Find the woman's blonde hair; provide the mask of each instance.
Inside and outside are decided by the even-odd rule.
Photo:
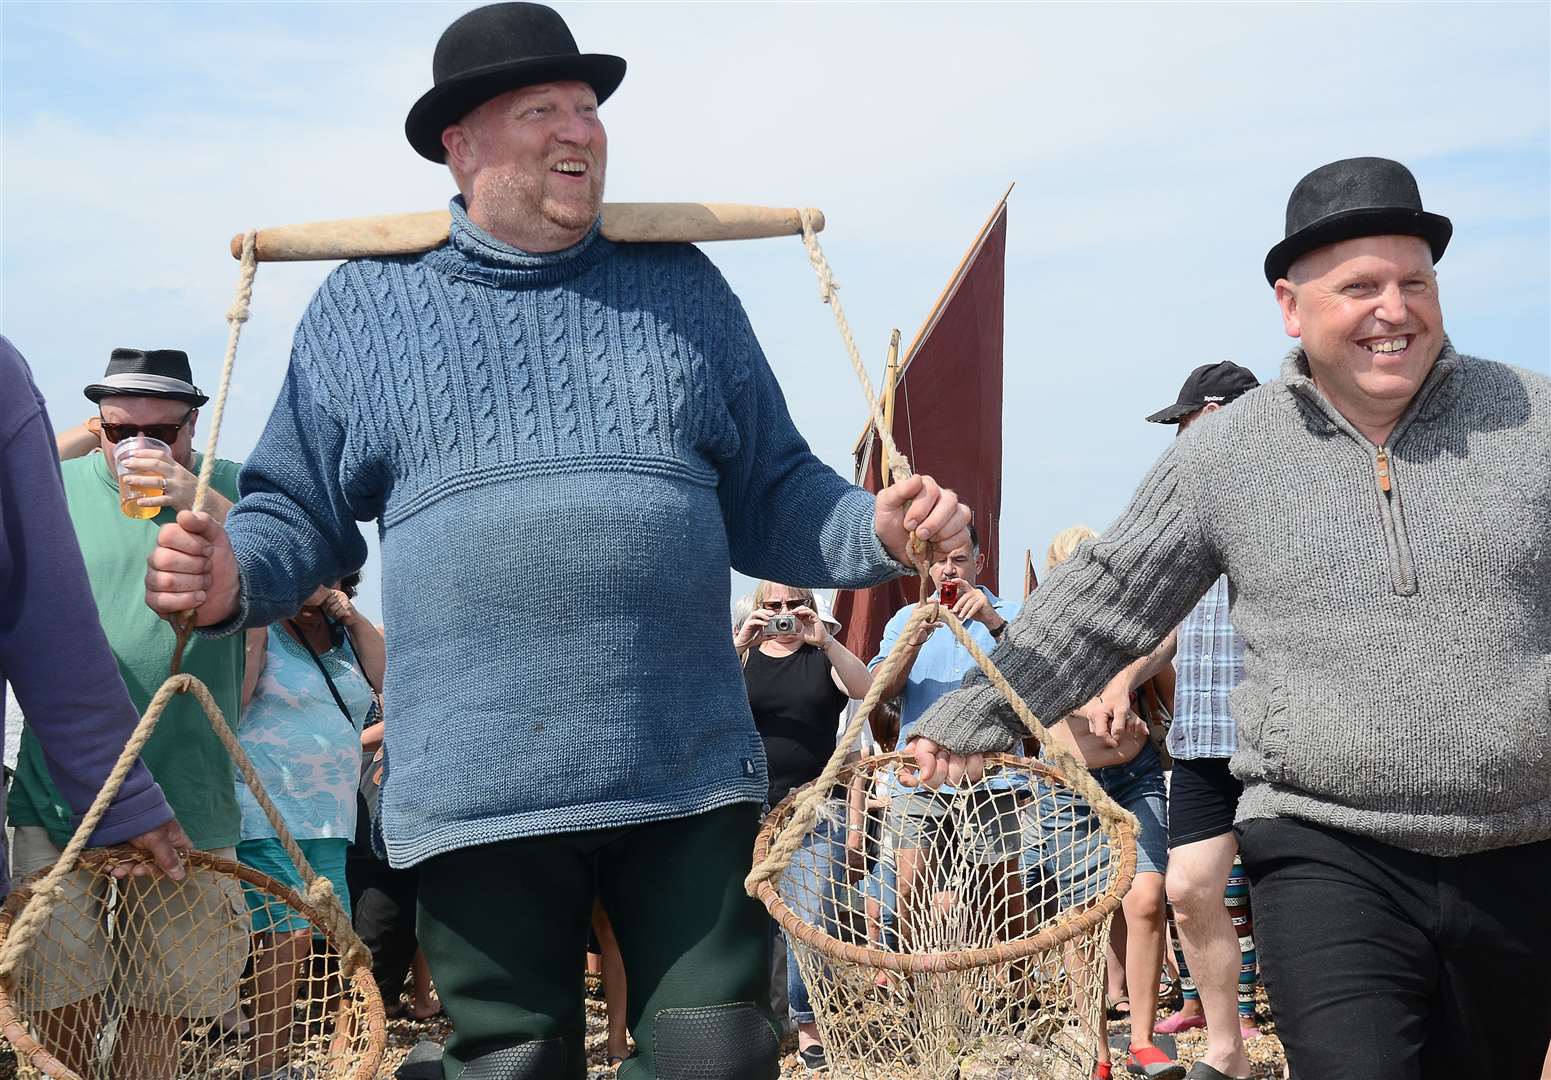
[[[1078,545],[1085,540],[1095,538],[1098,534],[1088,526],[1079,524],[1068,528],[1057,534],[1051,542],[1047,554],[1046,571],[1050,571],[1070,557]]]
[[[795,594],[794,598],[803,601],[810,608],[817,610],[815,595],[811,589],[795,586],[789,586],[767,580],[760,580],[755,587],[753,594],[753,608],[763,607],[773,588],[779,586],[786,588],[790,592]]]

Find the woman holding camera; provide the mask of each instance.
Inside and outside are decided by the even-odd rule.
[[[840,624],[820,615],[813,591],[762,580],[755,588],[753,609],[734,634],[734,644],[742,656],[751,709],[764,745],[768,765],[770,806],[775,806],[793,790],[816,779],[834,750],[838,722],[849,698],[863,698],[871,685],[871,671],[830,632]],[[843,837],[833,815],[824,814],[791,863],[781,890],[792,905],[824,895],[823,910],[798,912],[808,919],[833,920],[833,881],[845,878]],[[812,1008],[793,951],[787,943],[789,1013],[798,1030],[800,1057],[808,1069],[824,1068],[825,1060]]]

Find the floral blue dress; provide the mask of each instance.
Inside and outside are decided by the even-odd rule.
[[[339,645],[320,656],[352,717],[346,721],[308,650],[277,623],[269,628],[266,665],[238,727],[238,738],[295,839],[352,839],[355,833],[357,788],[361,758],[359,733],[373,701],[372,690],[348,644]],[[276,833],[239,775],[235,780],[242,819],[242,840],[273,838]]]

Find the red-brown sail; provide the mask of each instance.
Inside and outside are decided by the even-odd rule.
[[[998,590],[999,544],[998,531],[1001,504],[1004,277],[1007,207],[1004,193],[904,356],[896,381],[891,429],[898,449],[907,456],[913,472],[931,475],[972,507],[986,565],[979,580],[994,592]],[[875,655],[888,618],[903,605],[918,599],[919,579],[905,578],[870,590],[844,591],[836,597],[835,614],[844,626],[843,639],[849,650],[866,660]],[[856,447],[856,482],[871,492],[882,490],[881,445],[871,423]]]

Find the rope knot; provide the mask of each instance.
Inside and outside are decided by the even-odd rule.
[[[250,315],[248,301],[244,298],[230,308],[225,315],[227,321],[240,324],[248,321]]]

